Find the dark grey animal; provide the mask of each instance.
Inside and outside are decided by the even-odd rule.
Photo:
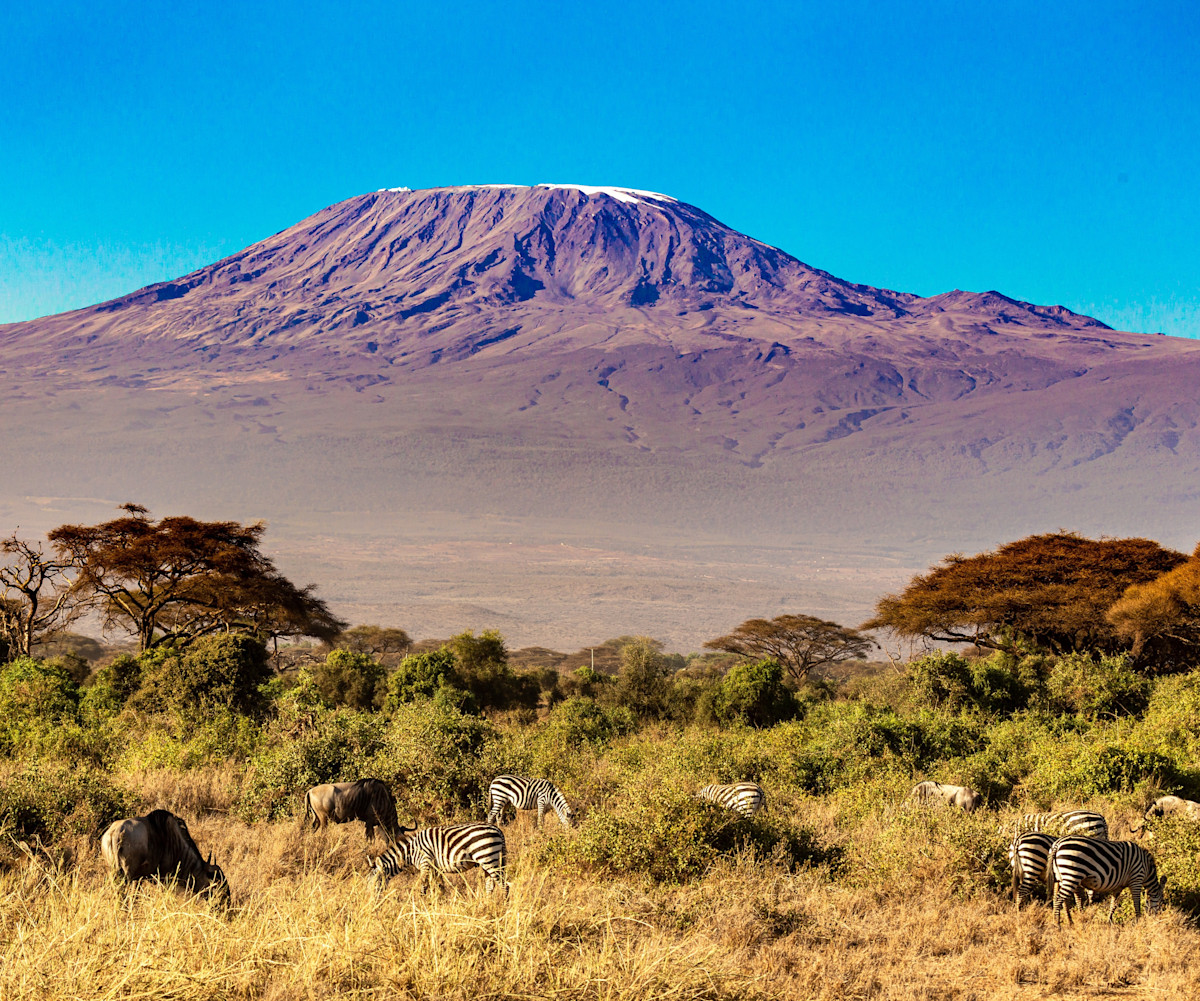
[[[966,812],[975,812],[984,802],[981,794],[968,787],[944,784],[933,781],[923,781],[915,786],[911,791],[908,798],[924,805],[932,803],[943,803],[959,808]]]
[[[399,837],[401,832],[393,794],[384,782],[375,778],[364,778],[356,781],[325,784],[310,788],[305,797],[306,816],[312,818],[313,828],[322,829],[330,823],[338,824],[362,820],[365,824],[367,841],[372,840],[376,826],[382,827],[386,835],[393,840]]]
[[[155,878],[166,881],[175,881],[180,885],[224,904],[229,904],[230,892],[227,880],[221,868],[212,862],[211,852],[207,861],[201,855],[183,819],[161,808],[145,816],[116,821],[107,828],[101,840],[102,855],[115,876],[120,880],[135,881]]]

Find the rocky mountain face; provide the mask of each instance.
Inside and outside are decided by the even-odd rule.
[[[1190,549],[1199,533],[1200,443],[1195,387],[1200,381],[1200,344],[1114,330],[1063,308],[959,291],[927,298],[847,282],[728,228],[699,209],[663,195],[616,188],[494,186],[380,191],[345,200],[208,268],[88,309],[0,328],[0,413],[6,434],[0,516],[26,527],[106,514],[111,505],[133,498],[163,510],[269,520],[279,552],[328,589],[318,536],[346,558],[333,598],[420,631],[421,601],[411,590],[388,604],[365,593],[397,585],[369,556],[402,540],[508,546],[510,559],[482,576],[479,595],[439,597],[428,629],[460,628],[468,607],[516,635],[549,641],[553,611],[521,609],[512,586],[550,537],[614,552],[621,567],[650,540],[686,579],[699,547],[734,554],[730,575],[749,582],[744,555],[794,568],[759,591],[743,586],[746,614],[817,609],[849,622],[874,599],[859,584],[888,566],[896,579],[940,556],[1051,528],[1152,536]],[[729,593],[714,589],[712,609],[687,609],[693,597],[650,599],[631,583],[618,603],[587,559],[558,567],[566,592],[612,604],[613,629],[629,633],[638,608],[685,644],[737,624]],[[859,569],[814,582],[839,553]],[[569,634],[576,647],[596,633]]]

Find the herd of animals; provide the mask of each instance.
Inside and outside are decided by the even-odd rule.
[[[508,811],[536,811],[539,829],[550,809],[564,826],[573,826],[575,816],[562,793],[550,781],[502,774],[489,785],[487,821],[418,828],[400,826],[393,793],[383,781],[373,778],[315,786],[305,794],[305,817],[316,830],[331,824],[363,821],[369,843],[377,828],[384,830],[389,846],[369,863],[376,889],[407,868],[416,870],[422,890],[443,876],[477,867],[485,874],[488,892],[499,886],[505,888],[506,842],[501,826]],[[1043,884],[1059,924],[1064,908],[1070,925],[1072,905],[1082,906],[1108,896],[1110,923],[1122,891],[1129,889],[1136,917],[1140,917],[1143,891],[1151,914],[1161,909],[1166,878],[1159,879],[1153,855],[1138,842],[1110,840],[1108,822],[1099,812],[1073,811],[1025,815],[1012,826],[1008,856],[1012,871],[1012,894],[1019,910]],[[228,905],[230,886],[220,866],[203,858],[183,819],[161,808],[145,816],[115,821],[101,837],[101,853],[116,879],[129,882],[148,879],[169,880]],[[708,785],[694,796],[749,818],[767,806],[763,789],[752,781],[727,785]],[[941,804],[973,813],[983,805],[983,796],[967,787],[924,781],[914,787],[907,800],[920,805]],[[1135,832],[1140,837],[1146,821],[1163,816],[1183,816],[1200,821],[1200,804],[1169,795],[1154,801]]]

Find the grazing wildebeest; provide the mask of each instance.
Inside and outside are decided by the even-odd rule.
[[[116,821],[107,828],[101,840],[102,855],[116,877],[128,881],[136,881],[154,878],[177,881],[180,885],[228,905],[231,893],[225,875],[219,866],[212,863],[211,853],[205,862],[183,819],[165,810],[158,809],[145,816]]]
[[[329,823],[339,824],[360,820],[364,822],[368,842],[373,838],[376,826],[382,827],[390,840],[399,837],[401,830],[399,825],[394,797],[385,783],[377,778],[364,778],[356,781],[325,784],[313,787],[306,794],[306,815],[312,818],[314,828],[322,829]]]
[[[923,805],[936,802],[950,805],[968,812],[975,812],[983,803],[983,798],[980,793],[968,787],[944,784],[933,781],[923,781],[915,786],[911,791],[908,798]]]
[[[1147,822],[1159,817],[1179,817],[1191,820],[1200,820],[1200,803],[1188,800],[1173,795],[1169,795],[1157,799],[1146,812],[1141,823],[1131,830],[1140,838],[1145,831]]]

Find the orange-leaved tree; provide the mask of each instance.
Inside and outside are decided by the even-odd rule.
[[[186,645],[201,636],[222,632],[243,632],[265,640],[294,634],[332,640],[345,626],[315,595],[313,586],[298,588],[279,572],[258,546],[265,527],[263,523],[207,522],[181,516],[153,520],[141,505],[125,504],[125,516],[95,526],[63,525],[49,533],[49,540],[75,573],[72,593],[78,601],[103,613],[106,628],[125,628],[137,636],[141,649]]]
[[[877,603],[875,616],[859,628],[889,630],[899,635],[948,642],[967,642],[983,647],[1013,651],[1025,643],[1055,652],[1082,651],[1113,652],[1126,644],[1105,614],[1129,587],[1150,582],[1186,561],[1185,555],[1143,538],[1102,538],[1096,541],[1068,531],[1030,536],[974,556],[950,555],[926,574],[916,576],[900,594],[886,596]]]
[[[1195,665],[1200,648],[1200,545],[1191,558],[1151,581],[1130,586],[1108,611],[1107,620],[1122,638],[1130,642],[1134,656],[1162,670],[1188,668]]]

